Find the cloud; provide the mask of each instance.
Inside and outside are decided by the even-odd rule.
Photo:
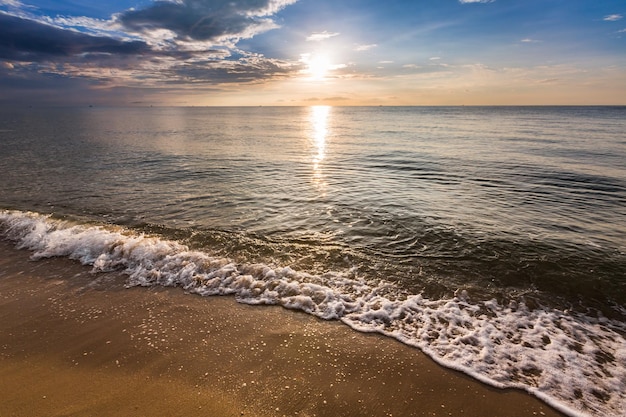
[[[0,6],[7,6],[16,8],[20,8],[24,7],[23,3],[17,0],[0,0]]]
[[[215,43],[221,43],[227,41],[236,42],[241,39],[251,38],[257,34],[279,27],[269,16],[298,0],[242,0],[235,2],[228,0],[181,0],[176,2],[160,0],[155,2],[147,8],[127,11],[117,15],[117,21],[126,29],[139,33],[149,33],[157,29],[166,29],[175,34],[178,39],[189,40],[209,41]]]
[[[617,21],[622,19],[623,17],[623,15],[617,14],[610,14],[612,15],[608,15],[603,18],[604,21]]]
[[[0,14],[0,58],[18,61],[31,61],[36,62],[53,59],[55,57],[67,57],[91,54],[135,55],[149,51],[148,45],[144,42],[138,41],[124,41],[107,37],[94,36],[61,29],[30,20],[4,14]]]
[[[355,51],[366,51],[374,48],[378,46],[377,44],[364,44],[360,45],[357,45],[355,49]]]
[[[490,3],[496,1],[494,0],[460,0],[458,1],[462,4],[477,3]]]
[[[305,102],[330,102],[343,101],[347,101],[351,99],[349,97],[341,96],[332,96],[330,97],[325,97],[321,98],[317,97],[312,97],[302,100]]]
[[[429,60],[434,61],[440,60],[442,58],[440,57],[437,56],[429,58]]]
[[[207,60],[198,62],[194,65],[186,65],[174,66],[167,71],[168,82],[173,83],[231,84],[236,83],[252,83],[269,79],[276,79],[288,77],[301,70],[301,65],[280,60],[267,58],[260,55],[251,54],[236,60]]]
[[[20,16],[31,19],[35,21],[62,29],[67,29],[93,35],[111,37],[128,40],[132,38],[136,39],[138,38],[121,34],[118,27],[113,20],[107,20],[97,19],[81,16],[57,16],[53,17],[45,16]]]
[[[525,39],[521,39],[520,42],[525,43],[539,43],[542,41],[529,38],[523,38]]]
[[[5,71],[12,64],[15,68],[3,76],[13,79],[38,79],[42,86],[47,78],[51,85],[65,85],[58,79],[75,80],[77,85],[138,88],[153,88],[157,86],[212,85],[255,82],[286,77],[296,74],[301,70],[302,63],[273,59],[239,49],[236,45],[240,39],[248,38],[277,26],[272,19],[273,14],[298,0],[245,0],[236,2],[217,0],[185,0],[169,1],[159,0],[144,9],[130,10],[114,15],[108,21],[81,16],[49,16],[32,14],[23,8],[13,12],[0,12],[0,60]],[[0,0],[1,4],[22,5],[14,0]]]
[[[340,33],[334,32],[322,31],[324,32],[317,32],[313,33],[306,38],[307,41],[320,41],[333,37],[340,35]]]

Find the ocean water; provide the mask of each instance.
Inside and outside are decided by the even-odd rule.
[[[230,294],[247,304],[275,304],[343,322],[358,331],[382,333],[421,350],[445,366],[462,371],[493,386],[522,388],[572,416],[619,416],[626,408],[626,107],[251,107],[235,108],[3,108],[0,113],[0,227],[3,238],[33,252],[33,258],[67,256],[100,271],[118,270],[128,275],[128,286],[177,285],[201,296]]]

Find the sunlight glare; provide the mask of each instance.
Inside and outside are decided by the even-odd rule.
[[[316,163],[320,162],[324,159],[325,153],[327,130],[327,122],[330,106],[311,106],[311,123],[313,128],[314,140],[317,150],[317,156],[314,161]]]
[[[307,66],[306,72],[310,77],[311,79],[318,80],[325,78],[325,77],[331,68],[331,65],[329,59],[326,55],[322,54],[306,54],[302,56],[302,60]]]
[[[317,154],[313,158],[313,162],[314,182],[320,191],[325,191],[326,185],[321,167],[321,163],[325,157],[326,151],[326,144],[328,132],[327,124],[331,106],[312,106],[310,116],[311,129],[312,133],[311,138]]]

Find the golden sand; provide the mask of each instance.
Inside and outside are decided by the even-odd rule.
[[[498,390],[477,382],[463,374],[442,368],[416,349],[379,335],[358,333],[337,322],[326,322],[305,314],[276,307],[254,307],[238,304],[230,297],[203,297],[186,294],[180,289],[123,288],[124,277],[117,274],[91,274],[88,269],[64,258],[29,262],[27,252],[17,251],[0,241],[0,416],[310,416],[402,416],[556,416],[560,414],[528,394],[514,390]]]

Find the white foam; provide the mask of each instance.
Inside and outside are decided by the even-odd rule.
[[[420,349],[445,366],[465,372],[482,381],[497,387],[513,387],[525,389],[567,414],[575,416],[619,416],[626,408],[626,324],[618,321],[549,309],[529,309],[521,302],[503,306],[493,300],[472,302],[464,291],[450,299],[431,300],[418,294],[402,296],[391,282],[369,282],[352,271],[330,272],[320,276],[294,270],[288,267],[272,267],[261,264],[236,264],[227,258],[213,257],[203,252],[190,250],[179,243],[120,229],[74,224],[33,213],[0,210],[0,222],[5,236],[17,242],[18,247],[33,251],[33,258],[60,256],[72,258],[92,267],[94,271],[120,270],[128,274],[128,286],[179,286],[201,295],[233,295],[241,302],[251,304],[273,304],[304,311],[325,319],[339,319],[358,331],[383,333]]]

